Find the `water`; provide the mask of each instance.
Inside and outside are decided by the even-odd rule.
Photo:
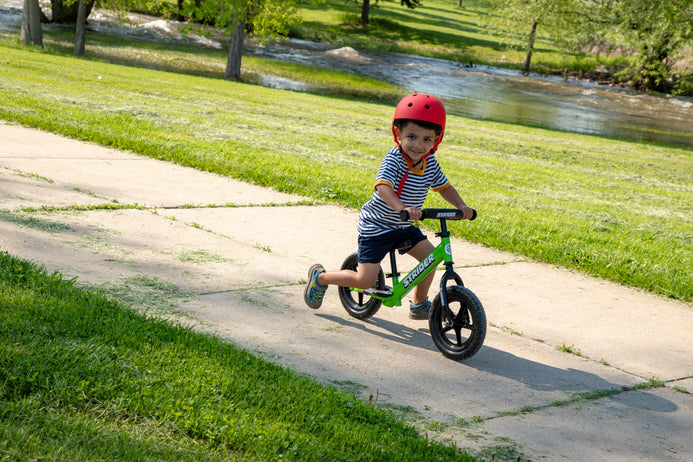
[[[573,80],[564,81],[561,77],[535,75],[525,76],[518,71],[482,66],[469,67],[462,64],[438,59],[388,53],[366,53],[347,48],[334,48],[329,45],[297,40],[292,41],[250,46],[248,51],[256,56],[346,71],[392,83],[411,91],[427,92],[436,95],[444,102],[449,113],[475,118],[536,126],[581,133],[631,138],[693,148],[693,98],[661,96],[641,93],[626,89],[600,86],[592,83]],[[276,82],[268,79],[265,84],[278,88],[301,89],[295,82]]]

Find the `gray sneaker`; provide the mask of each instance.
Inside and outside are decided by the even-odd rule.
[[[324,294],[328,287],[320,285],[317,281],[317,276],[325,270],[323,266],[319,264],[315,264],[309,269],[307,285],[304,294],[304,299],[306,303],[310,308],[317,309],[321,306]]]
[[[410,300],[410,307],[409,318],[419,320],[424,320],[428,319],[429,313],[431,306],[431,302],[427,300],[419,305],[415,305]]]

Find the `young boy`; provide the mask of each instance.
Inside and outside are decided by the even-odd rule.
[[[396,145],[386,155],[377,174],[373,196],[361,209],[358,226],[358,270],[326,271],[322,265],[316,264],[310,268],[304,296],[307,305],[315,309],[319,308],[328,285],[334,285],[365,289],[372,287],[377,278],[381,262],[391,249],[405,243],[409,248],[404,251],[420,261],[435,248],[417,227],[400,219],[399,212],[405,208],[413,221],[418,220],[429,189],[439,192],[446,201],[464,212],[464,219],[472,219],[473,213],[447,179],[433,155],[444,136],[446,114],[442,103],[435,96],[419,93],[409,95],[401,100],[395,110],[392,129]],[[434,277],[433,272],[414,288],[409,315],[411,319],[427,319],[431,304],[427,296]]]

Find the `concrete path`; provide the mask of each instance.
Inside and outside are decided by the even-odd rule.
[[[36,262],[85,284],[124,294],[135,306],[190,323],[301,373],[387,405],[434,438],[453,441],[471,451],[496,452],[503,458],[558,461],[693,461],[693,307],[455,239],[452,247],[461,276],[484,304],[490,326],[484,346],[476,356],[461,364],[445,359],[433,346],[426,322],[408,320],[406,308],[382,308],[373,318],[363,321],[348,317],[332,287],[321,310],[309,310],[301,297],[308,267],[316,261],[335,269],[355,249],[357,212],[333,206],[313,205],[305,198],[276,192],[222,177],[13,125],[0,123],[0,250]],[[148,208],[109,210],[83,207],[114,204],[144,205]],[[614,390],[618,393],[586,400],[577,397]],[[665,386],[634,388],[653,379],[664,382]],[[404,258],[401,266],[411,267],[413,261]]]

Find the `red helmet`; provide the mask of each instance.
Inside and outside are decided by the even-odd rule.
[[[405,96],[398,104],[394,112],[392,132],[395,137],[395,142],[398,143],[394,123],[398,119],[405,119],[418,120],[436,124],[441,126],[441,132],[431,151],[435,151],[442,140],[445,128],[446,118],[446,112],[444,107],[440,100],[430,94],[420,93],[415,93]]]

